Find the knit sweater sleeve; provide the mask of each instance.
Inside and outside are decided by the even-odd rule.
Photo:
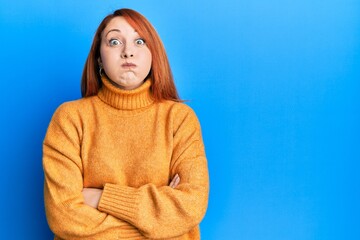
[[[135,226],[141,231],[144,236],[154,239],[166,239],[182,235],[188,232],[200,223],[205,214],[208,202],[209,184],[208,170],[201,133],[199,122],[195,114],[190,108],[186,107],[185,110],[180,111],[174,116],[173,133],[173,151],[170,169],[170,174],[173,178],[175,174],[179,174],[181,180],[179,185],[174,189],[168,186],[164,186],[158,187],[150,183],[137,188],[112,184],[106,184],[98,207],[102,211],[118,218],[126,221]]]
[[[43,149],[44,187],[44,196],[46,213],[49,226],[56,236],[62,239],[109,239],[109,237],[117,238],[119,236],[141,236],[138,230],[130,224],[84,204],[84,199],[82,195],[83,183],[83,171],[80,151],[81,145],[82,130],[80,122],[77,118],[76,113],[71,115],[66,112],[64,105],[61,105],[54,114],[47,131],[43,145]]]

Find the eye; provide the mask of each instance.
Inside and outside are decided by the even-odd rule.
[[[117,39],[110,39],[109,42],[110,46],[116,46],[122,44],[122,42]]]
[[[141,38],[135,40],[136,45],[145,45],[145,40]]]

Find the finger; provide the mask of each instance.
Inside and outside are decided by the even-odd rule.
[[[178,174],[177,177],[175,180],[174,188],[175,188],[179,185],[180,181],[180,178]]]
[[[174,188],[177,186],[175,184],[178,177],[179,177],[177,173],[172,180],[169,185],[170,187]]]
[[[173,188],[173,180],[169,183],[169,187]]]
[[[171,180],[171,181],[169,185],[170,187],[174,188],[174,187],[176,176]]]
[[[177,187],[180,181],[180,178],[178,174],[176,174],[175,178],[174,176],[172,187],[175,188]]]

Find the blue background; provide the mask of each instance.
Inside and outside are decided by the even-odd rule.
[[[71,0],[59,1],[6,1],[0,0],[1,53],[0,70],[2,90],[0,96],[1,111],[0,166],[1,200],[0,239],[51,239],[52,235],[47,226],[43,203],[42,141],[52,114],[60,103],[80,98],[80,78],[95,30],[104,16],[118,8],[126,7],[133,8],[146,16],[158,31],[166,47],[181,98],[189,100],[201,121],[208,159],[211,181],[211,191],[208,211],[201,225],[203,239],[294,240],[327,239],[360,239],[360,21],[360,0],[287,0],[158,1],[75,1]]]

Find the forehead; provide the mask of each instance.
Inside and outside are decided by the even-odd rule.
[[[114,31],[119,32],[123,34],[131,34],[136,33],[136,30],[126,21],[124,17],[118,16],[110,20],[110,21],[107,25],[103,31],[103,35],[104,33],[105,35],[111,31],[116,30]]]

